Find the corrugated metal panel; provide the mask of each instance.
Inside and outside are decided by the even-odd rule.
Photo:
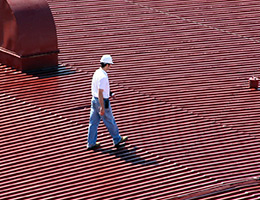
[[[110,51],[115,54],[119,67],[115,66],[113,80],[126,86],[180,106],[212,119],[231,126],[243,131],[250,130],[250,134],[258,135],[259,130],[254,126],[257,122],[256,115],[258,114],[256,94],[247,94],[248,78],[258,70],[257,64],[259,55],[258,48],[260,43],[251,38],[246,38],[218,28],[213,24],[209,27],[196,19],[190,20],[182,16],[182,12],[178,13],[174,9],[182,8],[184,13],[192,16],[194,10],[198,12],[209,7],[216,7],[220,10],[209,9],[216,18],[219,12],[229,20],[236,22],[236,18],[229,18],[236,14],[242,13],[246,15],[249,11],[247,9],[249,5],[253,11],[259,9],[256,3],[245,3],[239,6],[234,4],[233,6],[221,1],[214,3],[195,1],[190,6],[178,1],[166,1],[162,2],[151,1],[147,2],[137,1],[115,1],[111,2],[99,2],[98,6],[93,2],[88,2],[88,15],[85,17],[84,3],[76,2],[72,10],[78,13],[69,14],[69,9],[61,3],[57,5],[59,9],[67,14],[56,16],[57,20],[61,17],[65,17],[66,21],[70,28],[61,24],[59,29],[61,34],[59,38],[63,42],[64,51],[63,62],[68,61],[90,72],[101,54],[107,51],[103,49],[103,44],[108,46]],[[251,28],[245,34],[258,26],[254,26],[255,18],[249,17],[244,20]],[[243,123],[240,119],[249,108],[252,114],[247,116],[249,123]],[[108,7],[113,4],[114,11],[109,13]],[[76,51],[78,55],[69,53],[67,49]],[[169,75],[169,73],[169,63],[173,69]],[[233,8],[231,15],[226,13]],[[235,28],[243,30],[238,24]],[[102,6],[102,12],[99,16],[99,10]],[[68,34],[70,39],[69,44],[67,40]],[[246,105],[246,110],[240,107]],[[220,17],[221,22],[226,18]],[[226,12],[222,13],[227,5]],[[84,62],[82,56],[86,58]]]
[[[18,198],[35,199],[44,199],[48,198],[63,199],[71,198],[75,199],[79,198],[98,199],[113,199],[118,196],[122,199],[137,198],[135,199],[160,198],[169,193],[182,193],[186,190],[195,189],[201,187],[206,187],[209,182],[215,183],[215,181],[201,174],[193,173],[190,169],[177,164],[148,152],[144,149],[129,145],[119,150],[113,149],[107,135],[100,135],[103,142],[102,149],[95,152],[86,151],[85,143],[86,129],[85,127],[72,122],[67,119],[7,95],[1,94],[1,101],[2,111],[0,120],[2,129],[1,140],[3,146],[1,149],[1,169],[4,173],[1,176],[1,194],[4,199],[14,199]],[[8,123],[4,122],[8,119]]]
[[[247,87],[248,77],[257,71],[258,51],[259,43],[255,37],[258,29],[254,24],[260,8],[256,1],[229,4],[224,1],[209,2],[195,1],[188,2],[178,1],[77,1],[49,0],[56,21],[59,43],[61,51],[60,62],[64,63],[58,73],[40,73],[37,77],[20,73],[5,66],[0,66],[1,116],[1,129],[6,132],[0,137],[5,146],[1,151],[3,173],[1,185],[3,192],[2,196],[7,199],[69,199],[165,199],[195,198],[199,195],[198,191],[207,191],[211,188],[217,188],[230,182],[259,175],[260,148],[258,106],[258,91],[250,91]],[[100,134],[98,140],[102,142],[102,148],[95,152],[86,152],[86,136],[89,113],[91,75],[97,67],[101,54],[112,53],[115,63],[110,74],[111,86],[117,94],[117,99],[112,101],[113,111],[122,134],[130,137],[127,147],[117,151],[112,148],[112,142],[103,125],[99,129]],[[224,199],[237,198],[254,199],[259,198],[259,186],[249,186],[227,194],[223,191],[215,198]]]

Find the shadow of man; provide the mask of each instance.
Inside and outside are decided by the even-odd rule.
[[[130,163],[134,165],[158,165],[158,163],[155,156],[147,152],[142,149],[138,149],[137,147],[128,147],[125,145],[123,145],[118,148],[103,149],[101,148],[95,150],[96,152],[100,152],[114,156],[128,163]]]

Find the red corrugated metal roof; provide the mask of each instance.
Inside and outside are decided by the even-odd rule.
[[[260,147],[258,105],[259,91],[248,90],[248,77],[258,73],[259,42],[257,36],[259,29],[256,25],[260,7],[257,1],[230,2],[222,1],[131,1],[127,0],[101,1],[79,1],[49,0],[57,26],[61,64],[58,73],[46,72],[34,76],[15,71],[5,66],[0,67],[0,100],[1,108],[0,123],[2,147],[1,151],[1,166],[2,170],[0,186],[3,199],[187,199],[259,199],[259,180],[251,178],[259,176]],[[90,85],[92,74],[97,67],[101,54],[112,53],[115,62],[109,75],[112,89],[117,93],[117,99],[112,101],[113,111],[122,135],[129,135],[129,141],[125,148],[118,150],[112,148],[112,141],[104,126],[100,126],[98,139],[102,144],[102,148],[95,152],[86,151],[86,142],[90,97]],[[240,187],[235,187],[231,184],[240,182]]]

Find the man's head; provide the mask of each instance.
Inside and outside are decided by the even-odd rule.
[[[110,68],[113,63],[112,57],[109,55],[103,55],[100,61],[101,65],[101,68],[106,71],[109,71]]]
[[[111,55],[103,55],[101,58],[100,62],[102,63],[113,64],[113,63]]]
[[[113,64],[113,61],[111,55],[103,55],[101,58],[100,62],[104,64]]]

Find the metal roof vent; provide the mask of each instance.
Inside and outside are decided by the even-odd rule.
[[[249,88],[257,90],[258,88],[259,83],[259,79],[257,77],[253,76],[249,78]]]
[[[58,65],[58,46],[55,22],[48,4],[45,0],[0,0],[0,63],[11,66],[19,70],[24,71],[35,70],[45,68],[54,67]]]

